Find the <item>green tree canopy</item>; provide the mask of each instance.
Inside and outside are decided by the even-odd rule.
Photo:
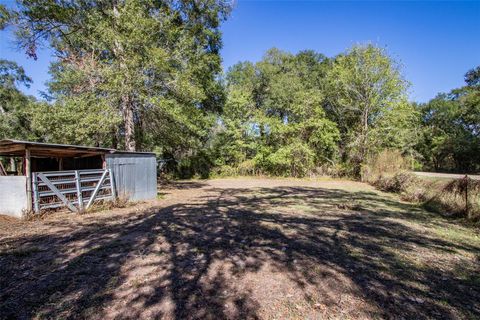
[[[336,57],[327,75],[327,99],[326,109],[330,118],[337,123],[342,135],[341,147],[344,161],[350,161],[354,166],[354,174],[360,174],[360,165],[368,157],[371,152],[376,152],[378,146],[389,146],[388,135],[378,134],[391,130],[403,136],[412,136],[407,132],[410,128],[404,124],[405,119],[412,110],[407,102],[406,92],[408,84],[403,78],[398,64],[387,54],[385,50],[371,45],[365,46],[355,46],[345,53]],[[405,138],[396,142],[396,147],[404,149]],[[372,134],[376,131],[374,144],[372,142]]]
[[[422,139],[417,147],[427,167],[436,170],[450,170],[462,172],[475,172],[480,170],[480,77],[479,66],[466,73],[465,78],[466,86],[453,90],[447,94],[440,94],[429,102],[425,104],[419,105],[423,127]]]
[[[50,89],[52,97],[56,102],[50,111],[59,113],[59,120],[81,118],[82,113],[87,120],[82,122],[82,126],[94,125],[86,131],[95,131],[101,122],[105,128],[102,137],[108,130],[114,139],[99,139],[98,144],[108,144],[123,140],[128,151],[156,145],[172,147],[175,141],[166,141],[173,133],[176,140],[190,140],[182,136],[201,136],[205,120],[197,121],[212,111],[219,111],[223,103],[222,88],[217,80],[220,70],[219,50],[221,46],[220,23],[227,15],[230,8],[225,2],[216,0],[200,1],[183,0],[179,1],[57,1],[19,0],[17,31],[18,39],[28,55],[35,58],[37,48],[42,41],[47,41],[58,58],[51,68],[52,79]],[[121,118],[121,126],[114,120],[113,111]],[[97,121],[90,120],[91,116],[97,116]]]
[[[336,157],[339,134],[335,123],[327,119],[323,106],[324,96],[321,86],[328,64],[326,57],[311,51],[306,51],[293,55],[274,48],[268,51],[260,62],[254,64],[247,62],[234,65],[227,74],[227,99],[223,115],[220,120],[220,127],[217,131],[215,143],[218,163],[236,167],[243,162],[253,160],[256,168],[273,174],[303,176],[316,165],[330,161]]]
[[[32,130],[30,113],[36,101],[31,97],[28,97],[19,90],[19,85],[29,87],[32,81],[25,73],[24,69],[13,62],[0,59],[0,138],[14,138],[21,139],[36,138]]]

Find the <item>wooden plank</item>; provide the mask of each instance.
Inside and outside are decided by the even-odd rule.
[[[38,173],[38,178],[44,182],[55,194],[70,210],[74,212],[78,212],[78,209],[72,204],[70,202],[49,180],[43,173]]]
[[[32,189],[31,168],[31,157],[30,150],[27,148],[25,151],[25,168],[26,180],[27,200],[27,211],[30,212],[32,211]]]
[[[100,180],[95,189],[91,195],[86,207],[86,209],[89,209],[95,200],[95,198],[102,186],[104,182],[109,171],[107,170],[105,170]]]
[[[61,158],[62,157],[70,157],[91,156],[102,155],[104,152],[86,150],[74,149],[55,148],[41,147],[35,146],[31,148],[31,152],[32,156],[57,157]]]
[[[13,145],[9,146],[0,146],[0,155],[12,155],[23,156],[25,152],[25,147],[22,145]]]
[[[7,174],[5,169],[1,161],[0,162],[0,176],[6,176]]]

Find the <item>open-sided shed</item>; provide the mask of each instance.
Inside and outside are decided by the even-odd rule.
[[[133,200],[155,199],[157,193],[156,184],[156,158],[154,153],[142,152],[129,152],[112,149],[14,140],[0,140],[0,155],[4,160],[4,165],[0,164],[0,213],[16,216],[21,216],[25,212],[65,206],[74,211],[80,211],[91,205],[95,200],[111,199],[118,197],[123,197]]]

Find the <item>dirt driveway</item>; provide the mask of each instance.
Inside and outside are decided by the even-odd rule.
[[[267,319],[305,318],[316,319],[367,319],[376,318],[414,319],[431,318],[455,319],[480,318],[480,239],[477,232],[401,202],[394,196],[381,193],[364,184],[344,181],[319,181],[252,179],[225,179],[221,180],[181,182],[162,188],[163,199],[126,208],[86,215],[56,214],[43,221],[25,222],[0,219],[0,317],[6,319],[71,319],[222,319],[258,318]]]

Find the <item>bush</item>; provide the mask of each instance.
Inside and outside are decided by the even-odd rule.
[[[445,182],[433,180],[432,181],[424,180],[408,172],[403,171],[391,176],[382,176],[372,183],[378,188],[383,191],[400,193],[402,200],[420,203],[430,211],[436,212],[446,216],[460,217],[465,218],[471,221],[476,221],[480,220],[480,181],[469,179],[457,179],[449,182]]]
[[[198,178],[205,179],[209,178],[212,169],[214,165],[211,155],[206,151],[202,151],[190,156],[185,158],[178,162],[176,174],[178,178],[186,179],[187,178]]]
[[[355,176],[355,165],[351,163],[345,162],[341,162],[336,164],[332,167],[332,176],[337,177],[347,177],[351,178]]]
[[[442,187],[439,192],[432,196],[424,205],[429,209],[438,212],[446,213],[451,216],[464,217],[473,221],[480,220],[480,181],[475,180],[468,178],[463,178],[451,181]]]
[[[409,192],[412,188],[421,184],[419,178],[412,174],[407,172],[399,172],[391,176],[380,176],[373,184],[383,191],[399,193]]]
[[[402,155],[400,151],[392,149],[387,149],[382,151],[365,162],[361,169],[361,175],[362,181],[365,181],[373,183],[385,176],[391,177],[407,169],[407,162]]]
[[[298,142],[278,149],[277,151],[269,155],[262,164],[264,165],[264,170],[273,175],[282,176],[305,177],[314,167],[314,162],[315,154],[306,144]]]
[[[246,176],[255,175],[259,173],[256,169],[255,161],[253,160],[245,160],[238,165],[238,174],[244,176]]]
[[[213,172],[214,176],[219,177],[228,177],[237,176],[238,174],[238,169],[229,165],[221,165],[223,166],[216,167]]]

